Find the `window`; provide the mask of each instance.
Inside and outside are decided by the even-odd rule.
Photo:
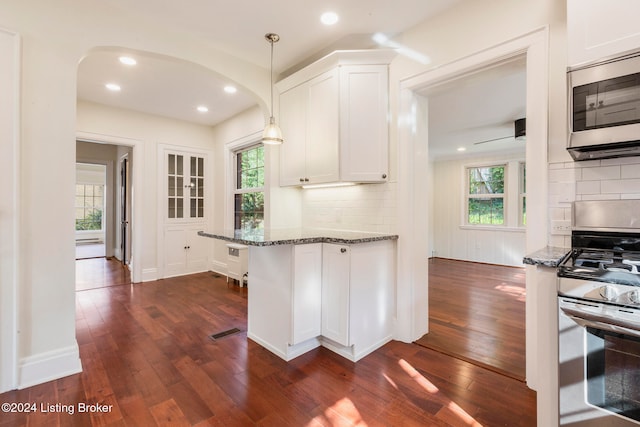
[[[503,225],[505,222],[505,165],[498,165],[486,167],[471,167],[467,168],[467,176],[468,180],[467,193],[467,208],[466,223],[474,225]]]
[[[499,164],[465,166],[465,202],[463,216],[465,225],[474,226],[488,226],[510,228],[523,228],[526,224],[526,165],[524,161],[515,159]]]
[[[261,144],[249,147],[235,152],[235,175],[234,198],[234,229],[251,230],[260,229],[264,229],[264,183],[265,179],[264,156],[264,148]]]
[[[86,184],[76,184],[75,208],[76,212],[76,230],[103,230],[102,224],[104,200],[104,185]]]

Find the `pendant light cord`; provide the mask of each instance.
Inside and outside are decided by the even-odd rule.
[[[270,38],[271,50],[270,71],[270,81],[271,101],[271,116],[273,119],[273,110],[274,112],[273,103],[273,60],[274,40]]]

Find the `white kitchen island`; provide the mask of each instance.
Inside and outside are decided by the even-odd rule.
[[[325,230],[275,230],[266,232],[198,232],[200,236],[224,240],[249,246],[248,337],[280,357],[288,361],[318,346],[323,346],[353,361],[360,359],[391,340],[395,315],[396,235]]]

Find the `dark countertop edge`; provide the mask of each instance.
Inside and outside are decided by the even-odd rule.
[[[570,252],[569,248],[547,246],[531,254],[527,255],[523,258],[523,263],[529,265],[543,266],[545,267],[556,268],[563,262]]]
[[[327,237],[320,236],[316,237],[306,237],[286,239],[279,239],[263,241],[256,241],[237,238],[233,238],[224,235],[205,232],[200,230],[197,234],[201,236],[251,246],[269,246],[295,244],[327,243],[350,244],[357,244],[387,240],[397,240],[399,236],[397,235],[384,235],[356,238],[349,238]]]

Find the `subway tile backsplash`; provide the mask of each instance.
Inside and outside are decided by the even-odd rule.
[[[565,162],[548,164],[550,221],[571,219],[571,202],[579,200],[640,199],[640,157],[628,157],[616,159],[608,159],[580,162]],[[550,244],[558,246],[570,246],[570,236],[554,234],[553,228],[549,227],[551,231]]]
[[[383,184],[366,184],[350,187],[328,188],[303,190],[302,204],[303,214],[303,228],[323,228],[332,229],[390,233],[396,230],[397,203],[396,190],[396,183],[387,183]]]

